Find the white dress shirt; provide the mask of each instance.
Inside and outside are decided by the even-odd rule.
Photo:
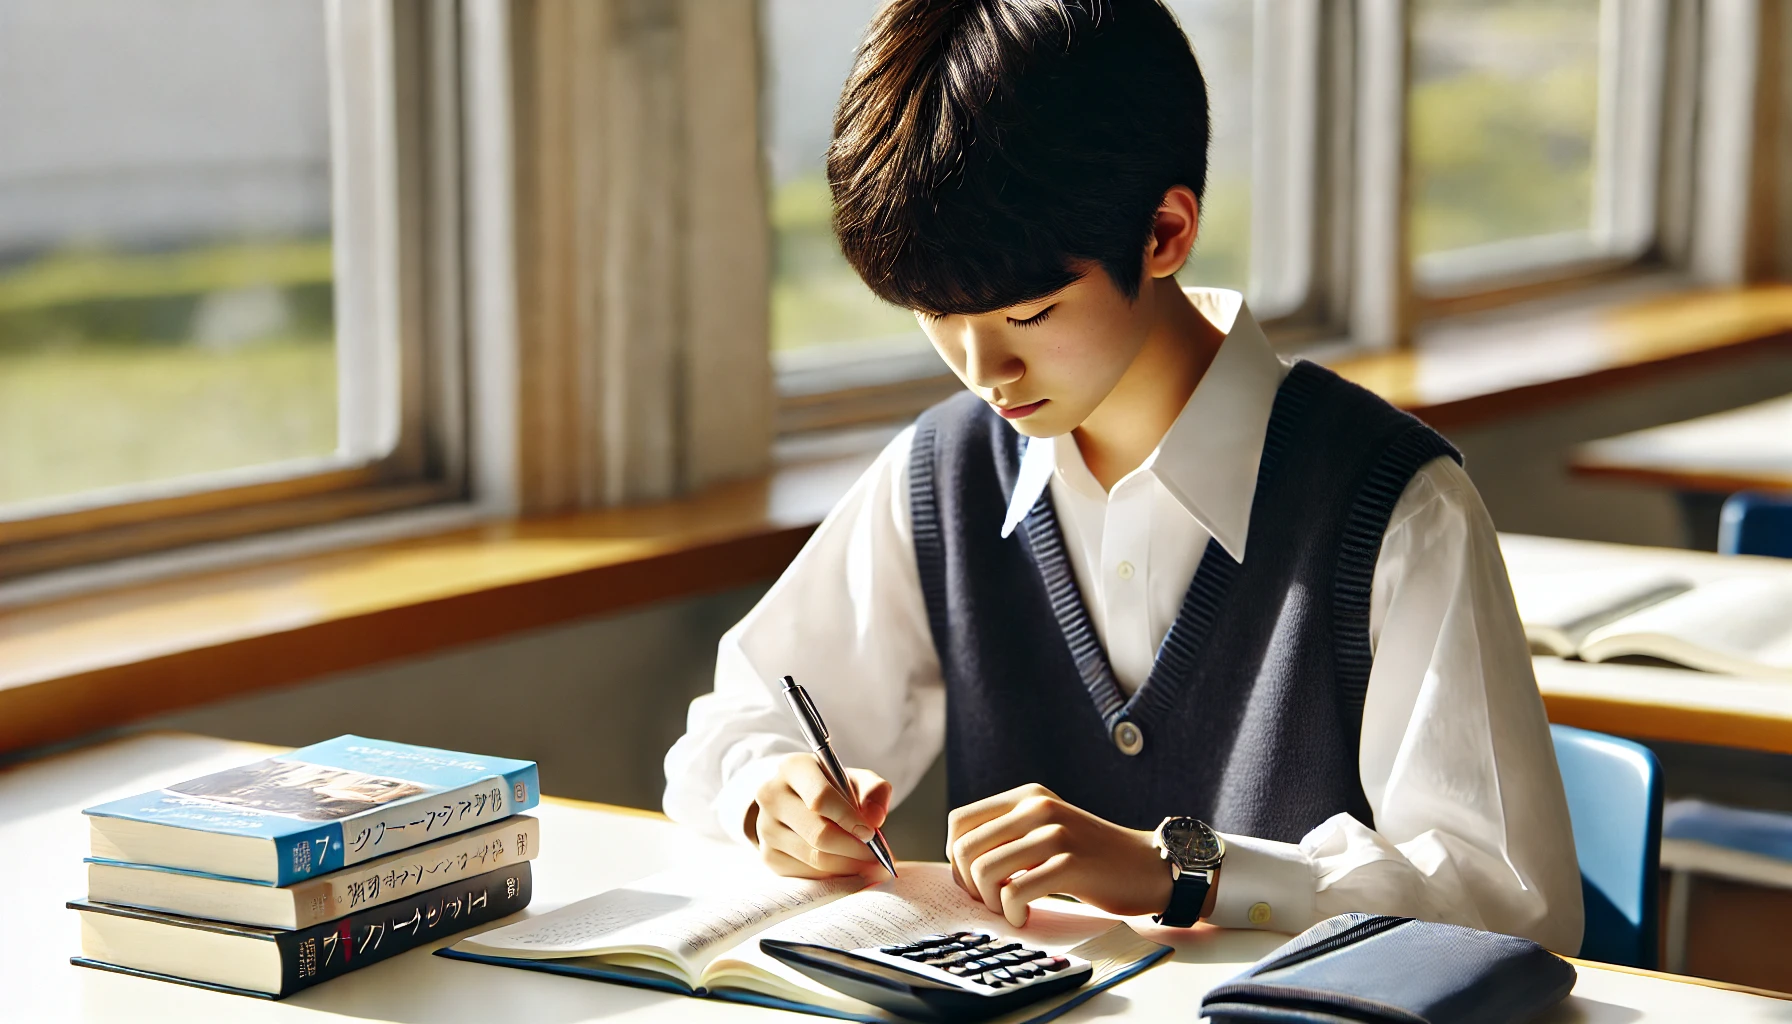
[[[1338,912],[1367,911],[1403,915],[1528,936],[1559,952],[1576,953],[1582,930],[1581,891],[1569,821],[1546,721],[1493,526],[1474,486],[1453,459],[1428,462],[1408,483],[1389,519],[1372,583],[1370,637],[1373,654],[1357,763],[1376,829],[1340,812],[1292,844],[1228,834],[1213,923],[1296,932]],[[911,427],[889,443],[758,605],[720,641],[715,691],[692,702],[687,732],[667,754],[665,810],[679,822],[745,843],[744,815],[780,755],[807,749],[779,692],[781,675],[793,674],[816,696],[842,760],[889,778],[900,801],[943,749],[946,694],[918,580],[908,504]],[[1121,688],[1131,694],[1144,682],[1211,537],[1243,563],[1259,459],[1275,393],[1287,371],[1236,292],[1188,288],[1189,300],[1227,336],[1211,365],[1153,455],[1104,494],[1070,436],[1029,441],[1002,531],[1010,534],[1048,485],[1082,596]]]

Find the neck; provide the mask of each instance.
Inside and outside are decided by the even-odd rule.
[[[1163,439],[1211,364],[1225,336],[1188,301],[1173,277],[1147,280],[1137,301],[1150,307],[1143,311],[1149,319],[1145,343],[1114,389],[1073,434],[1085,464],[1104,490],[1110,490],[1119,480],[1142,464]]]

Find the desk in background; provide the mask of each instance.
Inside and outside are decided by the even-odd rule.
[[[1772,680],[1724,676],[1672,668],[1584,663],[1540,656],[1534,660],[1539,687],[1552,722],[1640,738],[1792,754],[1792,686]],[[1792,578],[1792,560],[1738,556],[1722,557],[1712,553],[1502,534],[1501,547],[1512,579],[1571,571],[1650,567],[1697,582],[1745,574]]]
[[[87,829],[81,807],[224,768],[267,754],[265,747],[177,734],[150,734],[18,766],[0,774],[0,848],[7,851],[12,878],[0,917],[0,1017],[23,1021],[291,1021],[329,1016],[403,1022],[490,1022],[522,1019],[542,1024],[569,1024],[628,1016],[631,1021],[752,1020],[790,1024],[802,1019],[781,1011],[695,1000],[639,989],[447,960],[415,950],[275,1003],[77,968],[66,961],[78,948],[78,921],[62,902],[83,893]],[[548,798],[540,808],[543,848],[535,867],[534,912],[541,912],[666,868],[746,852],[698,839],[655,814]],[[1663,975],[1578,964],[1579,980],[1569,1001],[1542,1020],[1633,1024],[1704,1019],[1739,1024],[1792,1021],[1792,1003],[1763,993]],[[1281,935],[1201,928],[1179,937],[1176,957],[1075,1010],[1064,1020],[1189,1020],[1201,994],[1281,943]]]
[[[1792,395],[1737,409],[1591,442],[1576,448],[1569,467],[1577,476],[1640,483],[1675,490],[1681,504],[1689,546],[1703,550],[1715,550],[1719,510],[1726,496],[1741,490],[1792,490]]]

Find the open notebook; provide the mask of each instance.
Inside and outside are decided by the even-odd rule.
[[[1027,927],[1018,930],[961,892],[944,864],[904,863],[899,879],[866,888],[859,878],[818,881],[778,878],[751,864],[695,878],[689,871],[664,873],[508,926],[473,935],[437,952],[441,956],[555,972],[863,1021],[899,1020],[873,1005],[839,994],[759,951],[762,937],[817,943],[848,949],[899,943],[927,934],[974,929],[1015,938],[1052,953],[1071,952],[1093,963],[1092,981],[1079,990],[1032,1004],[1002,1021],[1043,1021],[1157,962],[1172,949],[1142,938],[1124,923],[1074,904],[1035,903]]]
[[[1758,577],[1732,577],[1696,584],[1651,570],[1579,571],[1528,574],[1514,579],[1515,598],[1532,651],[1594,662],[1634,656],[1654,658],[1705,671],[1792,679],[1792,581]]]

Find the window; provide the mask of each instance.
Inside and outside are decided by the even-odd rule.
[[[1271,0],[1164,0],[1188,33],[1208,82],[1213,128],[1208,194],[1200,238],[1180,280],[1242,289],[1278,346],[1344,343],[1359,349],[1403,345],[1428,321],[1630,276],[1656,287],[1694,280],[1739,282],[1749,267],[1751,151],[1766,122],[1751,110],[1770,56],[1754,52],[1764,34],[1752,4],[1694,4],[1663,0]],[[902,313],[877,303],[854,279],[832,243],[822,165],[835,98],[876,0],[764,0],[765,98],[775,250],[772,325],[784,431],[907,418],[953,385]]]
[[[1660,8],[1648,3],[1603,4],[1597,0],[1415,0],[1411,8],[1410,77],[1407,106],[1411,202],[1410,244],[1420,285],[1433,291],[1458,289],[1506,272],[1542,271],[1604,257],[1629,258],[1638,255],[1651,227],[1652,211],[1625,208],[1621,194],[1645,192],[1652,182],[1653,140],[1625,139],[1661,121]]]
[[[0,248],[0,504],[46,499],[221,470],[329,455],[337,445],[336,355],[332,313],[330,145],[324,8],[317,2],[107,5],[27,0],[7,5],[0,48]]]
[[[863,286],[838,249],[830,226],[831,200],[824,167],[835,105],[861,36],[881,0],[761,0],[765,58],[764,106],[773,242],[771,341],[783,402],[781,429],[786,432],[906,416],[958,387],[926,342],[910,312],[884,303]],[[1169,0],[1169,5],[1192,39],[1209,85],[1213,127],[1208,188],[1199,242],[1180,280],[1250,290],[1259,276],[1252,269],[1253,121],[1253,6],[1230,0]]]
[[[92,0],[13,0],[0,8],[0,230],[0,580],[54,567],[441,499],[457,490],[455,322],[439,252],[452,252],[451,197],[428,169],[454,141],[450,89],[435,79],[453,45],[453,22],[408,5],[290,0],[151,0],[123,6]]]

